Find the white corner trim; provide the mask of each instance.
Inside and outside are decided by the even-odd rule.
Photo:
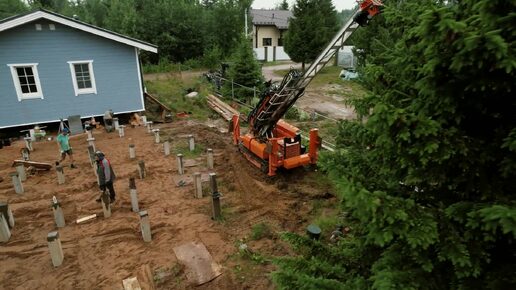
[[[137,75],[140,91],[142,105],[142,109],[145,110],[144,96],[143,87],[142,80],[143,82],[143,77],[141,73],[140,63],[138,54],[138,50],[139,49],[135,48],[135,52],[137,69]]]
[[[58,16],[44,11],[38,11],[31,13],[0,24],[0,32],[38,19],[42,18],[64,25],[80,30],[93,34],[125,44],[145,50],[150,52],[157,53],[157,47],[126,38],[111,32],[105,31],[101,29],[76,22],[63,17]]]
[[[80,60],[78,61],[68,61],[69,66],[71,74],[73,87],[74,88],[75,96],[77,96],[81,94],[97,94],[96,85],[93,68],[93,60]],[[76,64],[86,64],[87,62],[88,66],[88,67],[90,75],[90,79],[92,86],[91,88],[84,88],[82,89],[78,88],[77,80],[75,71],[74,66]]]
[[[37,67],[39,63],[20,63],[18,64],[7,64],[10,68],[10,70],[14,85],[17,95],[19,103],[23,100],[32,99],[44,99],[38,72]],[[34,74],[35,84],[37,89],[37,93],[28,93],[24,94],[21,89],[21,86],[16,69],[18,67],[28,67],[31,66]]]

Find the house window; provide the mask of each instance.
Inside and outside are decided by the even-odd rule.
[[[17,94],[19,102],[26,99],[33,99],[38,98],[43,99],[43,94],[41,88],[37,67],[38,63],[32,63],[30,64],[7,64],[10,68],[13,81]]]
[[[73,85],[76,97],[80,94],[97,94],[94,75],[93,71],[92,60],[85,61],[68,61],[70,67]]]
[[[282,38],[278,38],[278,46],[283,46],[283,39]]]
[[[272,44],[272,38],[263,38],[263,46],[271,46]]]

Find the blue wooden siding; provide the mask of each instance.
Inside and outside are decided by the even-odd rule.
[[[106,110],[111,109],[115,112],[139,111],[143,110],[142,97],[135,48],[130,46],[55,23],[55,31],[49,30],[49,21],[41,20],[18,27],[0,33],[0,128],[25,124],[52,121],[72,115],[90,116],[103,114]],[[18,101],[16,91],[8,64],[18,64],[21,63],[38,63],[37,67],[44,99],[31,99]],[[70,69],[68,61],[93,60],[93,68],[96,85],[97,94],[82,94],[75,96]],[[42,31],[35,30],[35,23],[42,24]]]

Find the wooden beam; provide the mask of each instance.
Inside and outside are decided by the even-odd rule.
[[[91,215],[77,219],[76,222],[78,224],[83,223],[96,218],[97,216],[98,215],[94,214],[92,215]]]
[[[16,165],[22,164],[26,165],[31,166],[38,169],[49,170],[53,167],[52,166],[50,163],[37,162],[33,161],[17,160],[14,160],[12,166],[13,167],[18,166]]]
[[[148,100],[157,104],[164,109],[170,112],[171,112],[171,109],[169,108],[164,104],[158,100],[158,99],[151,95],[147,93],[144,93],[145,96]]]

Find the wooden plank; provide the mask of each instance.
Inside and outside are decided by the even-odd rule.
[[[91,215],[77,219],[76,222],[78,224],[83,223],[96,218],[98,216],[95,214],[93,214]]]
[[[53,166],[49,163],[38,162],[32,161],[18,160],[14,160],[12,166],[13,167],[18,166],[16,165],[22,164],[26,165],[31,166],[38,169],[50,170],[52,167]]]
[[[215,111],[225,119],[226,119],[228,122],[231,118],[227,112],[223,110],[219,107],[213,102],[212,101],[208,101],[208,105]]]
[[[144,93],[145,97],[152,102],[153,102],[159,105],[160,106],[164,109],[170,112],[172,110],[169,108],[164,104],[158,100],[158,99],[151,95],[147,93]]]
[[[239,112],[228,104],[224,102],[217,97],[213,95],[208,95],[207,98],[212,101],[216,103],[220,108],[228,112],[231,116],[235,114],[239,114]]]
[[[140,290],[142,289],[136,277],[129,277],[131,278],[124,279],[123,282],[124,290]]]

